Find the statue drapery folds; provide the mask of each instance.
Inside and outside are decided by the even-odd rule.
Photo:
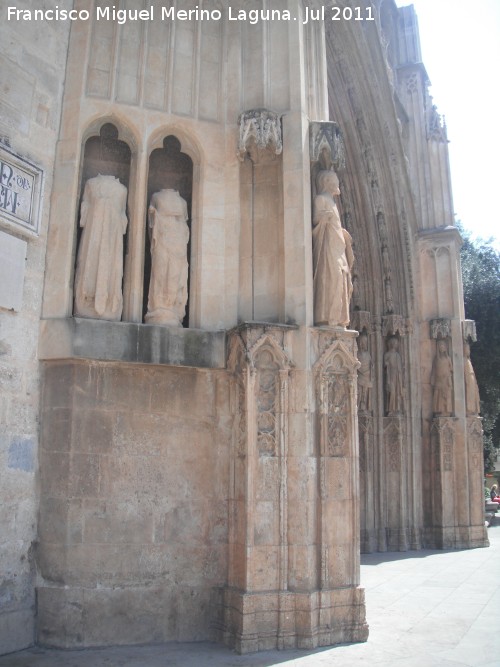
[[[314,293],[314,324],[345,327],[349,324],[349,305],[352,292],[351,270],[354,260],[351,235],[341,226],[340,215],[333,197],[340,194],[338,177],[334,171],[322,170],[317,177],[317,191],[313,205],[313,233]]]

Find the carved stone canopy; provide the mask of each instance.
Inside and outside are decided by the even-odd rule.
[[[436,339],[447,338],[451,336],[451,320],[446,318],[438,318],[430,321],[430,333],[432,339]]]
[[[355,310],[352,315],[351,322],[351,327],[359,332],[364,330],[367,332],[371,332],[371,313],[368,311]]]
[[[265,109],[254,109],[241,113],[238,120],[240,131],[239,137],[238,156],[242,162],[248,152],[253,159],[256,148],[258,153],[266,150],[275,155],[281,154],[282,150],[282,139],[281,120],[279,115],[272,111]]]
[[[311,162],[319,162],[322,169],[333,169],[337,171],[345,168],[345,150],[342,135],[339,127],[335,122],[312,121],[310,124],[310,156]]]
[[[463,338],[465,342],[469,341],[469,338],[473,342],[477,342],[476,324],[474,320],[464,320],[462,323],[462,328]]]
[[[385,337],[390,336],[394,336],[398,334],[401,336],[405,336],[409,331],[408,324],[406,320],[402,315],[396,314],[390,314],[382,317],[382,332]]]

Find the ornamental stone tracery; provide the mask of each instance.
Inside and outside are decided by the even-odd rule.
[[[265,109],[254,109],[242,113],[238,119],[239,131],[238,157],[242,162],[248,152],[251,156],[253,152],[253,146],[259,151],[269,151],[271,155],[280,155],[283,149],[282,138],[281,121],[279,115],[272,111]]]

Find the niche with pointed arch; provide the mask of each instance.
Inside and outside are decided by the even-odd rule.
[[[91,136],[85,143],[82,160],[78,214],[74,290],[74,316],[117,321],[121,320],[123,308],[123,270],[128,238],[127,199],[130,175],[131,153],[129,145],[118,138],[118,130],[112,123],[104,123],[101,128],[99,134]]]

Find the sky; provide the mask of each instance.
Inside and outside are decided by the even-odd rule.
[[[500,0],[395,0],[398,7],[413,4],[418,17],[423,62],[431,82],[430,92],[439,113],[445,117],[448,133],[454,206],[456,218],[476,238],[495,238],[494,246],[500,251],[500,207],[496,196],[500,191],[500,36]]]

